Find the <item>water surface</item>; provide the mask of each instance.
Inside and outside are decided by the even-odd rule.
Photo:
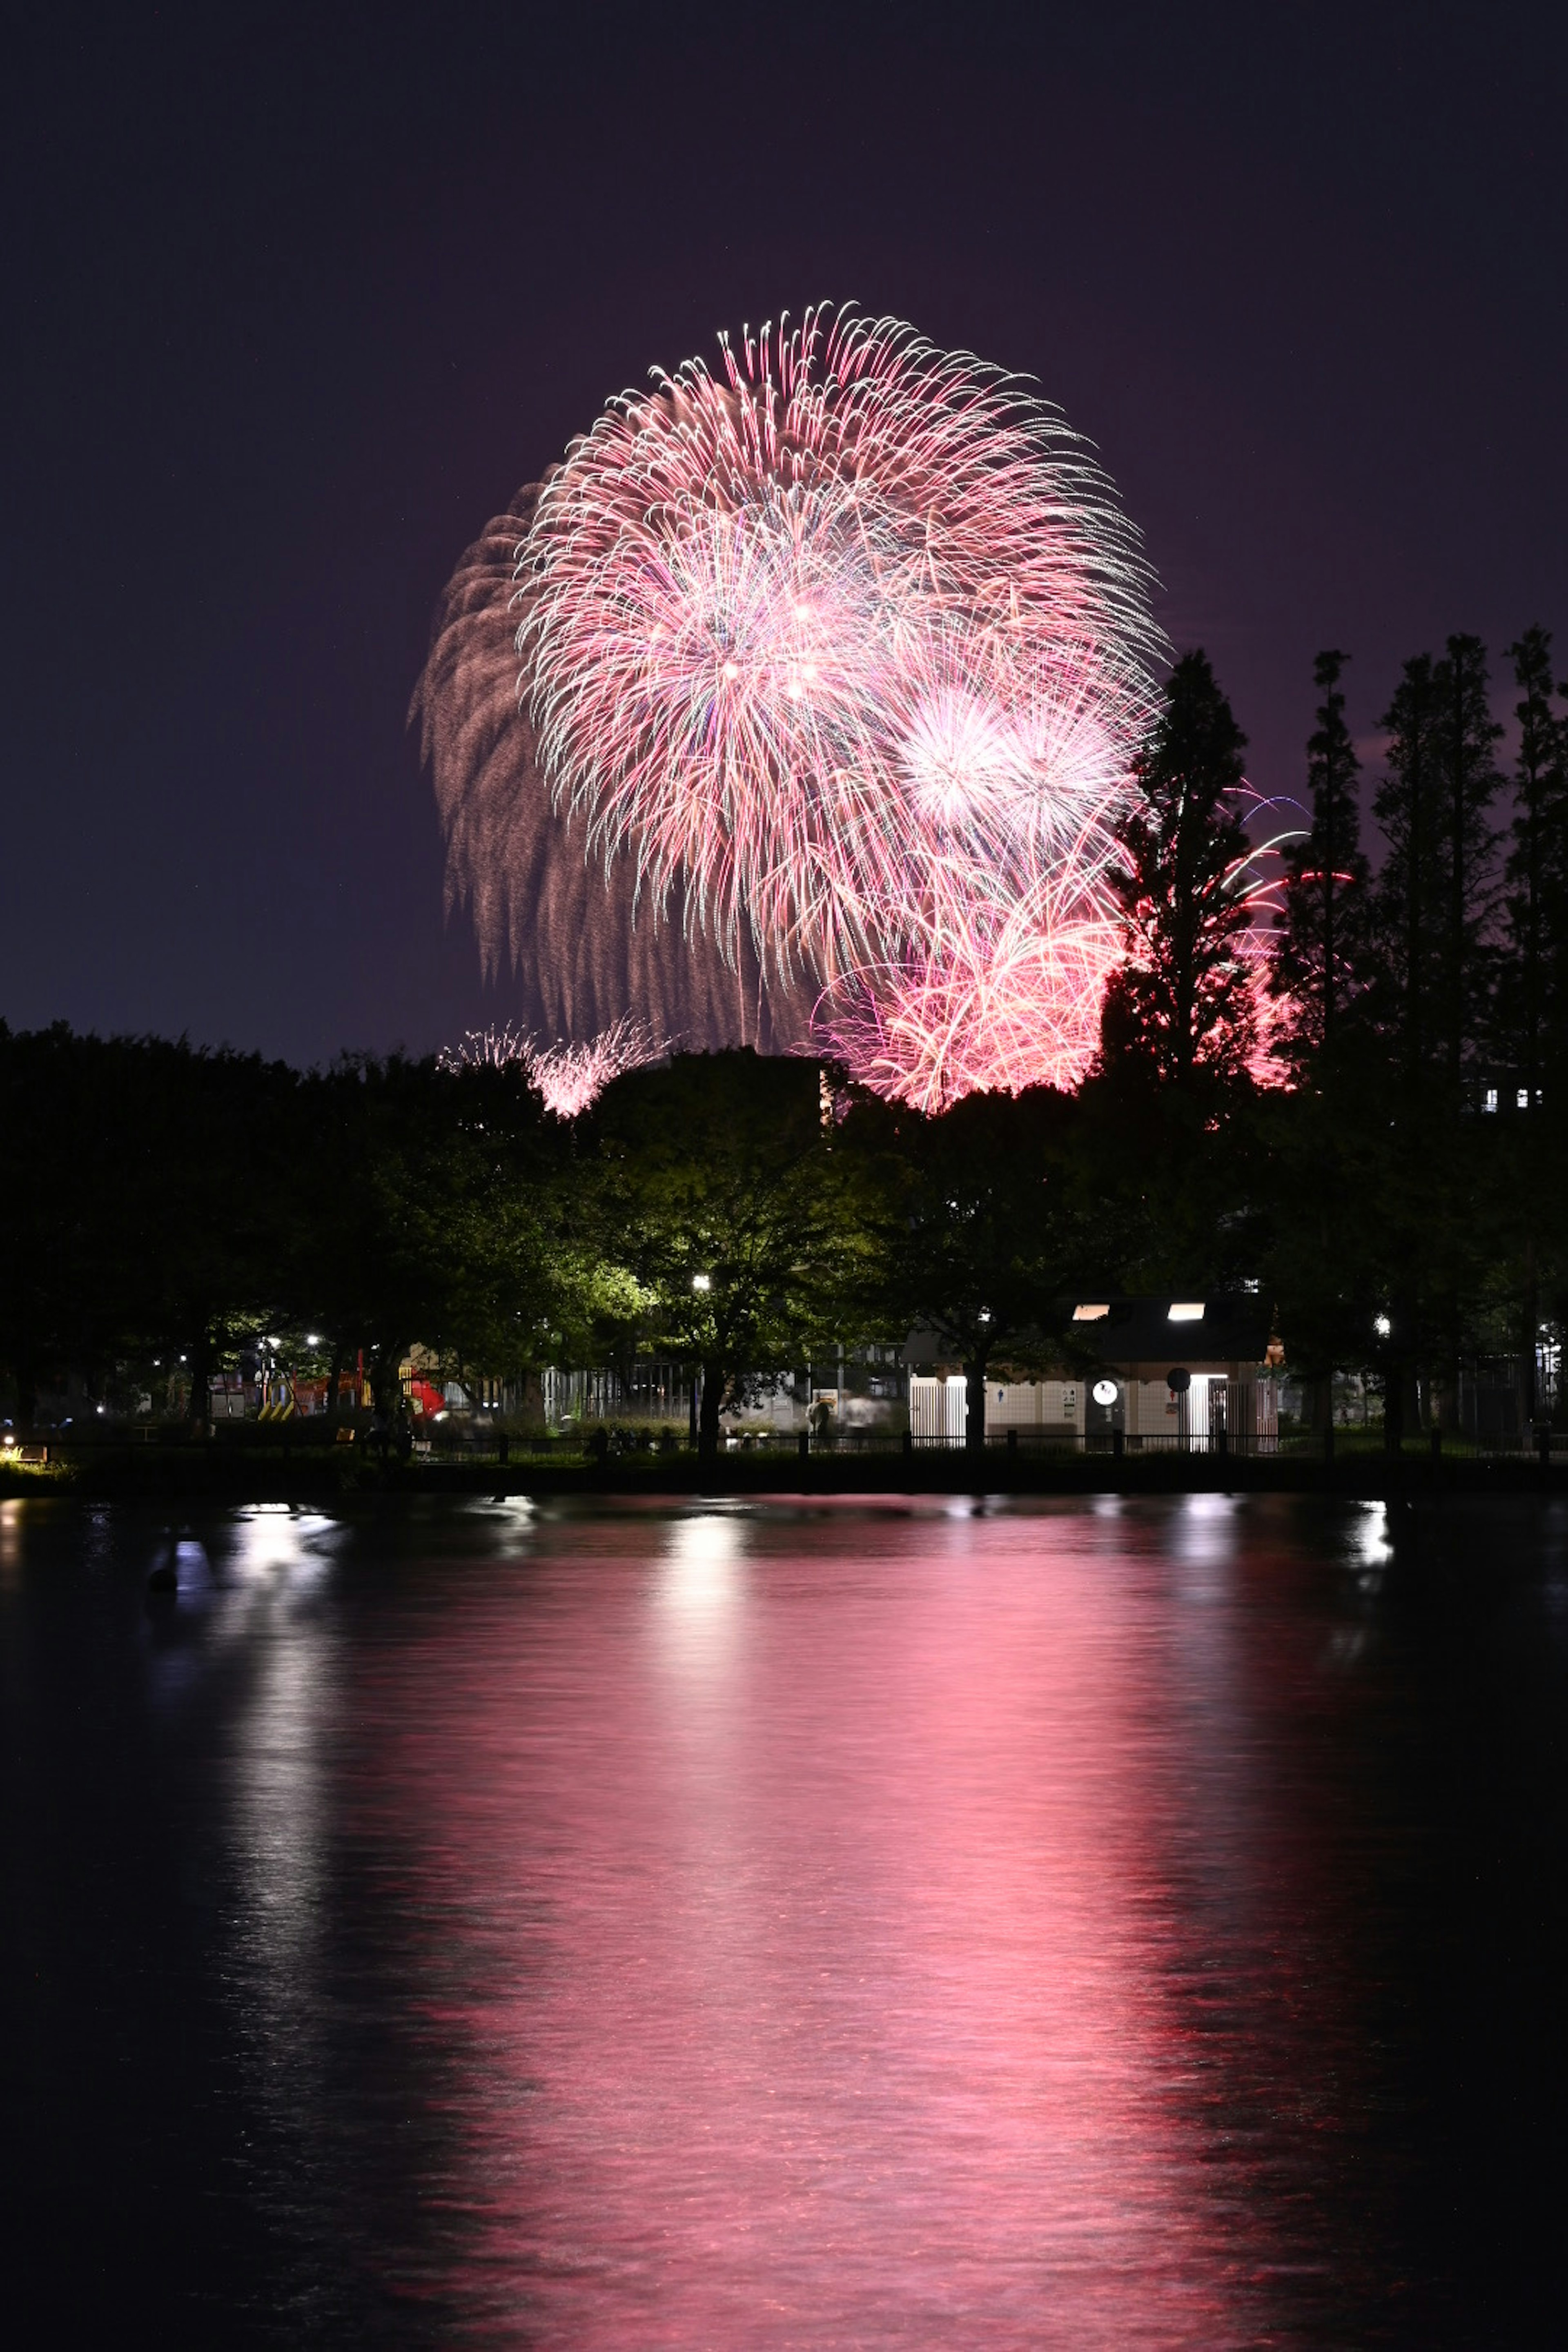
[[[340,1519],[267,1508],[174,1523],[131,1512],[0,1503],[6,2252],[58,2340],[653,2347],[1507,2345],[1563,2340],[1568,2302],[1557,2277],[1563,2163],[1568,1515],[1535,1502],[1390,1517],[1381,1506],[1204,1496],[1144,1502],[478,1506]],[[149,1569],[174,1558],[178,1599],[148,1601]]]

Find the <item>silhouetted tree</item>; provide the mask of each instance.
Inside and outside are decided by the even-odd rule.
[[[1550,635],[1537,625],[1508,648],[1521,700],[1514,707],[1521,733],[1514,772],[1514,814],[1505,874],[1506,933],[1498,995],[1496,1031],[1501,1076],[1523,1087],[1528,1115],[1510,1122],[1498,1139],[1497,1199],[1499,1254],[1511,1268],[1516,1308],[1509,1341],[1518,1350],[1521,1417],[1527,1423],[1538,1415],[1536,1354],[1542,1297],[1561,1288],[1564,1270],[1559,1202],[1568,1059],[1568,723],[1553,709]]]
[[[929,1119],[901,1108],[883,1112],[897,1135],[896,1202],[888,1252],[890,1298],[902,1328],[923,1328],[961,1364],[966,1385],[966,1444],[978,1451],[985,1443],[985,1383],[994,1362],[1024,1366],[1058,1357],[1064,1299],[1078,1281],[1103,1270],[1102,1238],[1074,1180],[1073,1139],[1078,1116],[1071,1098],[1042,1086],[1017,1095],[973,1094]]]
[[[1374,798],[1374,813],[1389,844],[1373,908],[1373,989],[1379,1028],[1408,1085],[1417,1084],[1428,1063],[1437,1028],[1433,1010],[1439,992],[1443,880],[1439,768],[1436,740],[1440,699],[1430,655],[1420,655],[1405,662],[1399,685],[1379,724],[1387,734],[1387,771]]]
[[[208,1368],[235,1334],[264,1328],[277,1304],[287,1258],[287,1156],[284,1145],[297,1079],[282,1065],[157,1040],[76,1036],[64,1025],[16,1036],[0,1026],[0,1132],[14,1141],[0,1239],[0,1360],[10,1371],[23,1419],[31,1417],[40,1387],[79,1377],[95,1398],[116,1358],[138,1353],[185,1360],[193,1417],[205,1419]]]
[[[1562,1057],[1568,1036],[1568,721],[1553,711],[1550,634],[1537,625],[1508,649],[1521,698],[1515,707],[1521,732],[1514,777],[1515,812],[1505,876],[1508,942],[1502,1025],[1509,1062],[1527,1087],[1532,1107],[1542,1087],[1543,1063]]]
[[[1250,846],[1237,807],[1246,742],[1204,653],[1196,649],[1179,659],[1166,686],[1163,707],[1134,763],[1136,803],[1117,829],[1122,859],[1108,877],[1121,912],[1127,961],[1107,989],[1102,1015],[1101,1067],[1131,1063],[1179,1087],[1189,1087],[1197,1075],[1226,1079],[1244,1074],[1257,1042],[1257,1013],[1252,975],[1240,944],[1250,921],[1237,882]]]
[[[1453,1410],[1459,1353],[1481,1288],[1477,1256],[1482,1233],[1487,1147],[1462,1117],[1461,1080],[1484,1024],[1492,961],[1487,928],[1495,904],[1488,807],[1498,788],[1484,649],[1475,637],[1455,635],[1440,662],[1423,655],[1407,662],[1384,723],[1389,733],[1388,771],[1374,804],[1390,845],[1373,905],[1377,1024],[1403,1083],[1383,1105],[1366,1104],[1363,1115],[1387,1126],[1383,1183],[1375,1212],[1387,1291],[1389,1415],[1392,1425],[1423,1409],[1435,1378]]]
[[[1492,855],[1495,844],[1487,812],[1501,783],[1493,749],[1503,730],[1489,715],[1488,658],[1479,637],[1452,635],[1434,678],[1439,709],[1436,742],[1446,802],[1445,855],[1447,891],[1444,956],[1447,1076],[1457,1094],[1468,1051],[1482,1028],[1489,976],[1484,934],[1493,902]]]
[[[1359,844],[1358,761],[1344,717],[1345,698],[1339,683],[1348,656],[1331,648],[1317,656],[1313,679],[1323,696],[1308,745],[1308,780],[1311,799],[1311,823],[1307,836],[1286,854],[1283,916],[1276,935],[1270,979],[1271,992],[1282,1001],[1281,1043],[1299,1076],[1310,1070],[1326,1079],[1339,1055],[1342,1030],[1365,983],[1366,908],[1370,868]]]

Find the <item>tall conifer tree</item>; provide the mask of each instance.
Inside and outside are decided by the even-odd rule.
[[[1521,730],[1514,773],[1514,814],[1505,873],[1506,938],[1498,1004],[1500,1059],[1525,1091],[1530,1115],[1511,1129],[1505,1181],[1509,1214],[1515,1230],[1519,1319],[1518,1339],[1521,1417],[1528,1426],[1542,1410],[1537,1377],[1543,1275],[1549,1287],[1560,1287],[1562,1258],[1552,1248],[1561,1186],[1560,1139],[1563,1131],[1563,1087],[1568,1078],[1568,723],[1553,709],[1550,635],[1536,625],[1508,648],[1520,698],[1514,709]]]
[[[1436,746],[1444,786],[1446,888],[1443,959],[1443,1001],[1447,1072],[1451,1088],[1457,1093],[1467,1055],[1484,1025],[1490,971],[1484,933],[1495,903],[1492,862],[1496,841],[1487,814],[1501,782],[1493,749],[1503,730],[1490,717],[1487,656],[1479,638],[1451,635],[1435,677],[1440,708]]]
[[[1536,1101],[1548,1064],[1557,1078],[1568,1047],[1568,723],[1553,710],[1550,634],[1536,625],[1508,648],[1520,697],[1515,710],[1521,730],[1514,781],[1515,814],[1506,869],[1508,947],[1503,1030],[1510,1062]]]
[[[1408,659],[1391,703],[1379,723],[1388,735],[1387,770],[1373,804],[1390,847],[1373,902],[1374,996],[1379,1027],[1407,1082],[1417,1081],[1428,1065],[1436,1032],[1433,1009],[1438,979],[1442,885],[1440,787],[1436,740],[1438,700],[1435,667],[1429,654]]]
[[[1323,697],[1308,746],[1308,778],[1311,797],[1311,824],[1308,835],[1288,855],[1283,917],[1276,939],[1269,986],[1285,1006],[1284,1045],[1299,1074],[1313,1067],[1325,1076],[1340,1054],[1342,1029],[1364,986],[1368,863],[1359,845],[1358,759],[1344,719],[1345,698],[1339,683],[1348,656],[1331,648],[1317,656],[1313,678]]]
[[[1101,1066],[1130,1061],[1180,1087],[1201,1072],[1222,1078],[1241,1076],[1256,1045],[1257,1018],[1252,976],[1241,949],[1250,918],[1236,885],[1250,845],[1236,805],[1246,742],[1202,649],[1180,658],[1167,683],[1164,704],[1134,765],[1138,799],[1117,830],[1123,861],[1109,877],[1121,910],[1128,961],[1109,987],[1102,1016]]]

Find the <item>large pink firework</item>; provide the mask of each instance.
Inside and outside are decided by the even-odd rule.
[[[526,763],[500,790],[494,758],[442,760],[438,698],[427,685],[425,718],[460,889],[480,910],[494,904],[519,793],[533,795],[526,858],[537,868],[540,813],[548,810],[562,853],[600,872],[645,933],[673,935],[704,970],[721,958],[787,1034],[812,1003],[808,1032],[879,1088],[931,1106],[975,1087],[1072,1081],[1093,1053],[1103,981],[1120,951],[1103,878],[1133,751],[1152,709],[1151,665],[1162,649],[1136,538],[1091,456],[1054,409],[971,354],[942,352],[897,321],[816,312],[721,347],[717,373],[697,360],[614,402],[525,504],[512,594]],[[527,925],[509,900],[513,955]]]

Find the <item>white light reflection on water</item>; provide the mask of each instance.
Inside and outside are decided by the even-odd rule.
[[[17,1580],[22,1555],[23,1502],[19,1499],[0,1499],[0,1590],[9,1590]]]
[[[241,2048],[247,2052],[260,2099],[285,2124],[319,2104],[323,2023],[321,1949],[328,1921],[331,1812],[324,1753],[336,1706],[335,1642],[321,1593],[343,1531],[323,1515],[261,1507],[235,1515],[222,1562],[209,1664],[222,1659],[241,1676],[228,1741],[229,1842],[226,1874],[236,1894],[226,1924],[226,1966]]]
[[[1354,1553],[1363,1572],[1361,1580],[1366,1589],[1374,1589],[1394,1556],[1386,1502],[1376,1500],[1363,1503],[1359,1507],[1359,1517],[1352,1534]]]
[[[675,1521],[654,1590],[664,1646],[672,1662],[688,1675],[696,1677],[702,1687],[686,1692],[689,1698],[710,1698],[716,1695],[707,1678],[719,1672],[738,1632],[737,1615],[743,1600],[743,1528],[733,1515],[704,1512]]]

